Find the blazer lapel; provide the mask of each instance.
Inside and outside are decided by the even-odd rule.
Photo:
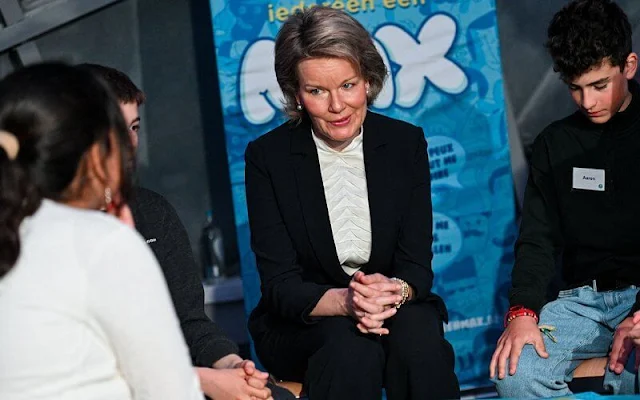
[[[382,257],[379,244],[385,242],[385,237],[393,232],[387,227],[394,227],[395,212],[393,202],[393,196],[390,192],[391,185],[390,174],[391,166],[388,165],[389,159],[385,156],[388,136],[393,133],[384,131],[377,122],[376,114],[369,112],[364,123],[363,136],[363,146],[371,224],[372,248],[369,263],[363,267],[366,273],[376,272],[383,266],[378,260]]]
[[[325,197],[323,184],[316,147],[311,136],[311,126],[307,123],[302,123],[291,131],[291,151],[295,178],[304,220],[311,244],[318,261],[331,276],[339,282],[345,284],[351,279],[342,269],[339,263],[333,238]]]

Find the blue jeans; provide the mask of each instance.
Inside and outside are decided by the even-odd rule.
[[[502,380],[494,379],[497,390],[501,397],[523,398],[564,396],[572,394],[567,385],[572,379],[574,371],[582,360],[608,356],[615,329],[626,317],[635,301],[638,288],[632,286],[622,290],[597,292],[590,285],[560,292],[558,299],[545,305],[540,312],[540,324],[551,325],[557,329],[552,333],[557,342],[543,335],[545,346],[550,358],[544,359],[539,357],[533,346],[529,344],[524,346],[515,376],[508,375]],[[604,379],[604,386],[615,394],[634,394],[636,385],[637,375],[634,369],[635,355],[631,354],[624,372],[620,375],[610,372],[607,367]]]

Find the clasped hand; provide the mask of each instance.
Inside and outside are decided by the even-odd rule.
[[[369,333],[381,335],[385,335],[389,333],[388,329],[383,327],[384,321],[389,318],[395,315],[397,311],[396,305],[400,303],[402,299],[402,288],[400,284],[385,276],[378,273],[367,275],[358,270],[354,275],[349,285],[346,304],[349,315],[358,321],[357,327],[363,333]]]
[[[196,368],[199,377],[202,390],[205,394],[214,399],[219,400],[231,399],[254,400],[273,400],[270,389],[267,387],[268,373],[260,371],[256,368],[253,361],[245,360],[234,354],[230,354],[217,361],[212,368]]]

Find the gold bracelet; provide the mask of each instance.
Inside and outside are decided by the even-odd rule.
[[[405,281],[399,278],[394,277],[390,279],[401,284],[402,298],[400,302],[395,304],[396,309],[398,309],[404,304],[405,304],[409,297],[409,284]]]

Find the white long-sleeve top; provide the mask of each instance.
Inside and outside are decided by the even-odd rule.
[[[341,151],[334,150],[312,132],[312,136],[316,145],[327,206],[334,241],[339,261],[346,274],[353,275],[361,266],[369,261],[371,250],[371,227],[366,176],[364,164],[363,141],[363,134],[362,129],[360,134],[354,138],[350,144]]]
[[[150,249],[138,234],[112,217],[97,211],[80,210],[45,200],[38,211],[23,222],[20,228],[21,250],[17,263],[0,281],[0,400],[41,399],[74,400],[203,399],[197,377],[191,365],[188,353],[162,273]]]

